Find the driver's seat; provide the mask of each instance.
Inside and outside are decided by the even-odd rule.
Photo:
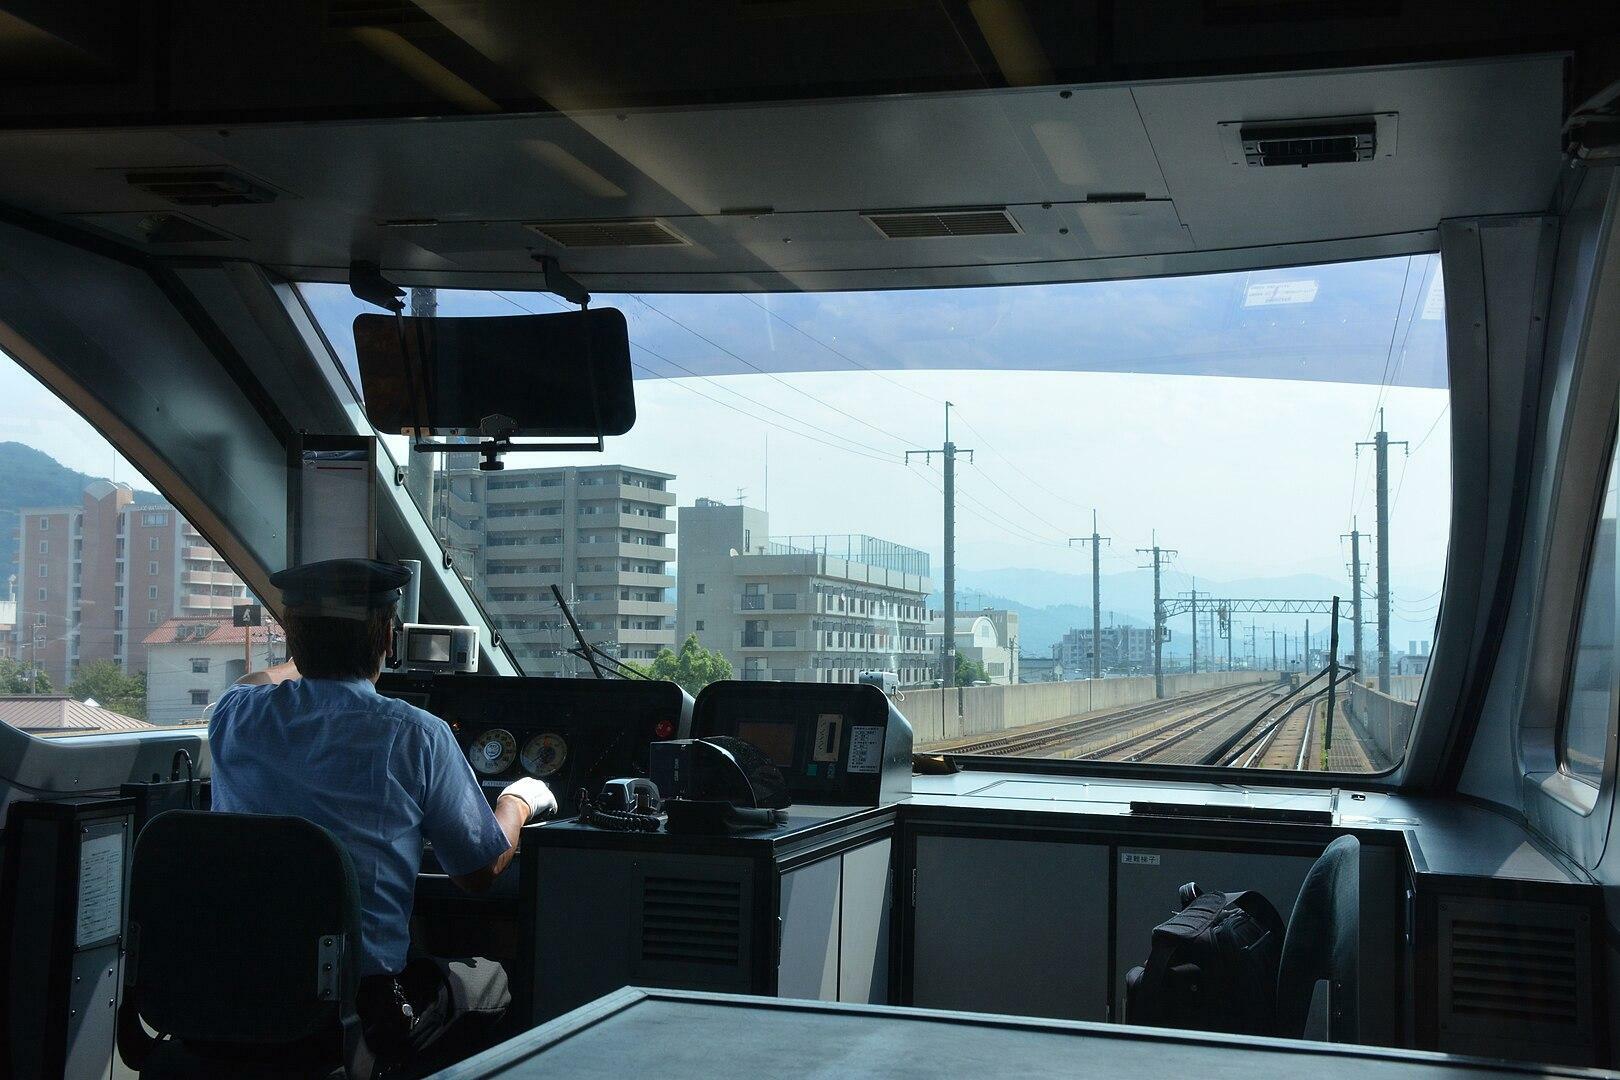
[[[341,1077],[370,1080],[375,1070],[355,1009],[360,938],[360,902],[355,870],[343,845],[327,830],[300,818],[175,810],[154,817],[137,839],[131,876],[124,994],[118,1017],[118,1049],[125,1062],[147,1080],[228,1076],[255,1078]]]

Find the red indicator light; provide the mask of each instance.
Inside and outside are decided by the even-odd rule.
[[[655,737],[661,740],[666,740],[672,737],[675,732],[675,724],[667,719],[658,721],[655,727]]]

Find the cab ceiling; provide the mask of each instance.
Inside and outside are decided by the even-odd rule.
[[[1542,211],[1550,205],[1560,169],[1565,58],[1549,55],[1370,69],[753,104],[410,119],[0,132],[0,202],[15,210],[164,256],[252,260],[293,279],[342,280],[352,260],[374,260],[403,284],[532,288],[544,254],[595,290],[701,291],[887,288],[1092,279],[1242,268],[1431,250],[1443,218]],[[1262,168],[1242,163],[1232,123],[1346,116],[1382,116],[1376,157],[1361,163]],[[1004,233],[890,237],[873,224],[875,211],[1006,210]],[[180,205],[152,189],[151,178],[222,170],[252,193],[235,205]],[[583,222],[590,239],[640,242],[579,247]]]

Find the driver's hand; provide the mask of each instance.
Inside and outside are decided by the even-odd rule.
[[[528,821],[531,823],[557,813],[558,804],[549,787],[542,781],[536,778],[527,776],[514,781],[501,792],[501,797],[511,796],[517,798],[527,805],[529,812]]]

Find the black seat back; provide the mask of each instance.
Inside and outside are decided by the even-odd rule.
[[[1279,969],[1278,986],[1278,1034],[1289,1037],[1321,1038],[1337,1042],[1356,1042],[1359,1037],[1360,842],[1353,837],[1344,836],[1332,841],[1308,873],[1288,923]]]
[[[347,1065],[354,1071],[358,1026],[354,1016],[360,942],[360,899],[355,871],[345,848],[329,831],[301,818],[171,810],[152,819],[137,841],[130,880],[128,953],[118,1042],[127,1062],[138,1069],[156,1045],[139,1030],[139,1020],[174,1043],[203,1048],[215,1061],[238,1051],[245,1060],[274,1060],[278,1048],[295,1048],[307,1058],[311,1046],[331,1048],[329,1067]]]

